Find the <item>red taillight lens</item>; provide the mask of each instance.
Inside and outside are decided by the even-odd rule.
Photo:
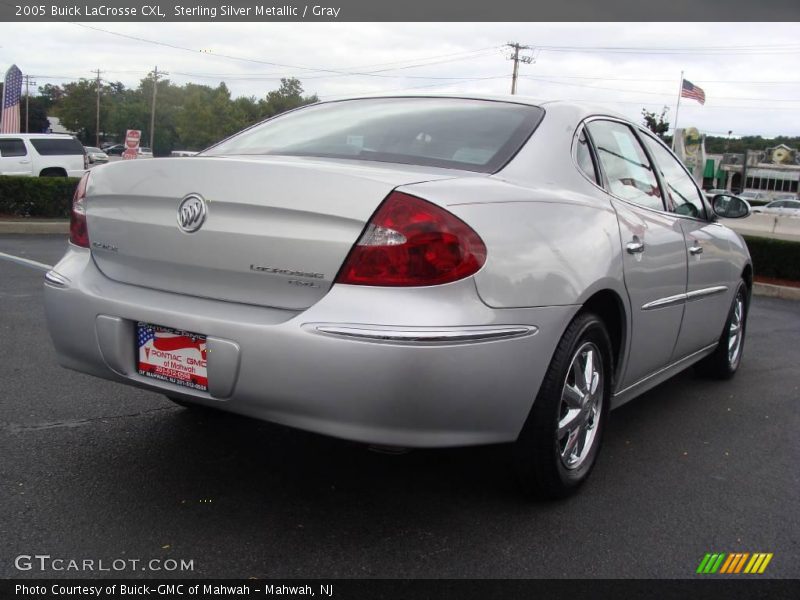
[[[448,283],[470,276],[481,268],[486,258],[486,247],[478,234],[462,221],[447,211],[424,200],[399,192],[394,192],[387,197],[374,215],[361,238],[351,251],[337,277],[336,283],[379,286],[424,286]]]
[[[89,248],[89,243],[88,230],[86,218],[86,191],[89,175],[87,171],[82,177],[76,189],[73,199],[70,224],[70,242],[78,246]]]

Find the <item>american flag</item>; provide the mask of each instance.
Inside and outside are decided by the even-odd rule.
[[[683,78],[681,94],[681,97],[693,99],[697,101],[703,106],[705,102],[705,94],[702,88],[693,84],[687,80]]]
[[[12,65],[7,71],[4,82],[2,106],[2,116],[0,122],[0,133],[20,133],[20,102],[22,83],[22,74],[20,70],[16,65]]]
[[[138,346],[141,347],[145,345],[149,341],[155,338],[155,333],[153,328],[139,325],[138,330]]]

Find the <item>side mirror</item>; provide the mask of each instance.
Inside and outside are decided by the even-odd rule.
[[[712,198],[712,208],[715,214],[719,217],[732,219],[739,218],[743,218],[749,216],[751,212],[749,204],[744,200],[736,196],[728,194],[718,194]]]

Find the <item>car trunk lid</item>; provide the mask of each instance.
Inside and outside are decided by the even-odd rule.
[[[376,208],[395,186],[476,174],[443,169],[353,161],[261,156],[257,157],[201,157],[128,161],[102,166],[90,175],[87,203],[87,218],[91,250],[98,268],[109,278],[125,283],[194,296],[296,310],[310,307],[328,291],[341,265]],[[206,218],[198,230],[188,233],[179,226],[179,206],[188,195],[196,195],[205,202]]]

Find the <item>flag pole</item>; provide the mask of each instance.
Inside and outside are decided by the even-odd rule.
[[[682,69],[680,79],[678,95],[673,131],[673,141],[672,146],[673,152],[676,148],[676,134],[678,125],[678,121],[680,102],[682,94],[684,77],[684,72]]]

